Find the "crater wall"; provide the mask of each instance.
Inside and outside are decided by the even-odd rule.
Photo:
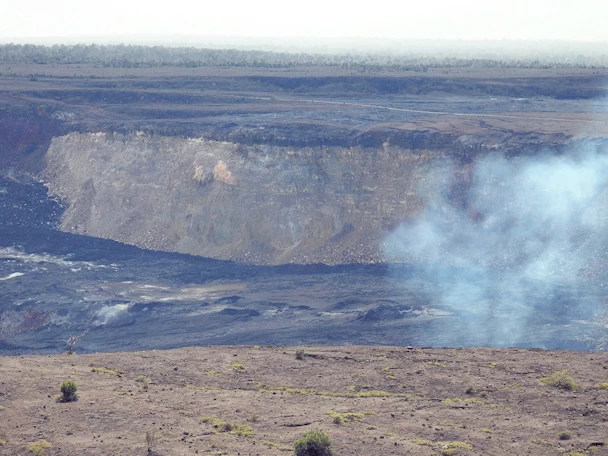
[[[406,218],[415,216],[421,208],[422,201],[418,195],[421,186],[432,188],[429,182],[420,182],[421,176],[429,176],[429,169],[448,159],[442,153],[425,150],[409,150],[384,144],[380,149],[333,147],[292,148],[263,145],[247,145],[190,138],[170,137],[137,133],[126,135],[114,133],[71,133],[53,139],[46,155],[47,167],[40,175],[52,195],[60,198],[67,207],[60,226],[63,231],[110,239],[150,249],[179,252],[257,264],[374,262],[381,259],[383,233]]]

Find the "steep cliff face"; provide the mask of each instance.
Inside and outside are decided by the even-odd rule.
[[[601,99],[605,92],[605,75],[586,72],[565,77],[549,72],[533,74],[514,69],[489,76],[488,69],[448,75],[444,73],[352,76],[340,70],[325,76],[324,69],[298,71],[208,68],[181,70],[137,69],[127,72],[88,67],[76,78],[65,68],[45,67],[43,76],[36,67],[0,80],[0,181],[0,207],[4,225],[55,227],[60,209],[65,208],[59,227],[64,231],[112,239],[142,247],[259,264],[302,263],[345,263],[378,261],[445,260],[445,253],[461,245],[462,226],[475,242],[485,226],[500,240],[519,216],[508,203],[498,215],[489,200],[507,201],[515,178],[527,176],[527,157],[541,156],[548,149],[552,157],[564,156],[577,138],[606,143],[608,123]],[[438,255],[412,255],[409,232],[396,243],[400,253],[391,257],[396,245],[388,241],[399,226],[420,224],[426,220],[432,229],[420,229],[421,234],[440,229],[441,238],[429,244],[443,246]],[[32,175],[44,181],[52,198],[48,201],[31,190],[31,201],[19,202],[18,182],[29,183]],[[600,175],[593,196],[608,188]],[[569,168],[577,173],[576,158]],[[500,219],[498,226],[485,223]],[[605,145],[598,155],[607,155]],[[550,168],[559,174],[560,165]],[[575,239],[589,239],[575,233]]]
[[[383,232],[420,209],[420,176],[428,176],[428,167],[442,161],[442,154],[421,150],[411,151],[385,145],[382,149],[345,148],[340,147],[290,148],[267,146],[246,146],[233,143],[172,137],[101,133],[83,134],[73,133],[66,136],[54,138],[47,153],[47,168],[41,175],[52,195],[59,197],[67,207],[60,228],[65,231],[112,239],[150,249],[180,252],[258,264],[366,262],[380,260]]]

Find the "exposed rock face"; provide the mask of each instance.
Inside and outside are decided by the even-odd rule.
[[[173,137],[100,133],[71,134],[53,139],[46,156],[48,165],[41,176],[48,186],[51,194],[60,197],[67,207],[60,228],[65,231],[116,240],[146,248],[187,253],[259,264],[368,262],[379,259],[383,231],[419,210],[421,203],[417,192],[428,167],[442,158],[441,153],[406,150],[385,145],[382,149],[345,148],[339,147],[291,148],[267,146],[245,146],[232,143]]]

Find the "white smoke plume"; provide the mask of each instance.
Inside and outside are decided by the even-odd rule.
[[[534,311],[542,307],[551,314],[562,317],[598,319],[605,311],[605,302],[597,295],[589,296],[590,287],[603,287],[607,277],[608,248],[608,154],[596,145],[586,144],[566,153],[549,152],[508,158],[497,153],[480,158],[463,176],[463,167],[448,163],[436,168],[421,184],[418,192],[425,201],[425,211],[414,220],[403,224],[386,239],[386,254],[401,261],[421,265],[426,277],[435,284],[434,303],[466,314],[459,328],[463,344],[513,345],[526,343],[528,322]]]

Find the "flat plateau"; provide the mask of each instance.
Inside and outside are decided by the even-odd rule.
[[[126,455],[147,454],[145,431],[151,428],[157,436],[157,455],[271,455],[290,454],[293,441],[305,431],[318,427],[330,435],[336,455],[521,455],[608,455],[608,390],[600,386],[608,380],[608,353],[479,348],[459,349],[431,349],[416,347],[315,346],[297,347],[212,346],[162,351],[9,357],[0,357],[0,426],[0,455],[26,455],[28,443],[45,440],[51,444],[45,455]],[[567,369],[579,388],[567,391],[544,383],[541,379]],[[78,384],[79,401],[69,403],[56,402],[61,380],[72,379]],[[218,420],[240,425],[237,433],[223,432]],[[568,430],[570,438],[562,441],[557,435]]]

